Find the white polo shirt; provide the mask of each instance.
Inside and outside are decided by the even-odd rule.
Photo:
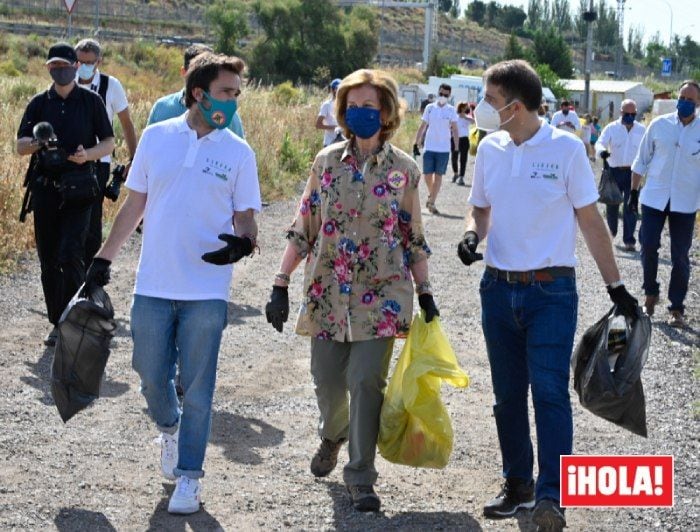
[[[451,127],[451,123],[457,123],[458,117],[455,109],[452,105],[448,104],[441,106],[436,102],[427,105],[421,119],[429,125],[425,137],[424,150],[431,151],[440,153],[451,152],[451,140],[452,136]]]
[[[217,238],[220,233],[233,233],[232,222],[234,211],[261,210],[261,203],[255,154],[246,142],[227,129],[215,130],[201,138],[186,124],[186,114],[145,128],[138,146],[126,185],[130,189],[147,195],[144,219],[142,248],[134,292],[139,295],[178,300],[228,299],[233,265],[218,266],[202,261],[201,254],[219,249],[226,244]]]
[[[670,210],[675,212],[692,213],[700,210],[700,117],[696,116],[692,122],[685,126],[680,121],[676,112],[659,116],[651,122],[644,135],[632,167],[632,171],[641,175],[646,175],[646,182],[640,193],[640,202],[644,205],[663,211],[670,200]]]
[[[572,133],[580,129],[581,127],[580,121],[576,112],[570,109],[566,116],[561,110],[556,112],[553,116],[551,120],[551,125],[556,128],[563,129]],[[565,125],[561,125],[565,122],[570,122],[573,126]]]
[[[323,124],[330,126],[338,126],[335,114],[335,99],[328,99],[321,104],[318,117],[323,117]],[[333,142],[336,136],[335,131],[333,130],[324,130],[324,134],[323,147],[327,146]]]
[[[107,88],[105,107],[111,125],[114,121],[114,115],[119,113],[128,108],[128,103],[125,91],[122,85],[118,79],[112,76],[108,76],[109,80]],[[101,80],[99,70],[95,69],[93,78],[90,84],[80,84],[76,74],[76,83],[80,87],[98,94]],[[111,157],[109,154],[100,159],[100,162],[111,163]]]
[[[635,121],[629,131],[619,118],[605,127],[595,145],[595,148],[598,155],[606,149],[609,153],[608,164],[612,167],[630,167],[635,159],[637,152],[645,131],[645,126]]]
[[[486,265],[508,271],[528,271],[547,267],[576,265],[575,249],[577,224],[574,210],[594,203],[598,198],[596,183],[582,142],[574,135],[554,128],[544,122],[533,137],[519,146],[515,145],[507,131],[498,131],[484,137],[477,150],[473,183],[468,203],[481,208],[491,207],[491,214],[485,258]]]

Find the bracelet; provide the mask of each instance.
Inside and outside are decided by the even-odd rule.
[[[432,294],[432,287],[430,281],[427,281],[427,280],[417,284],[415,288],[415,292],[419,295],[422,294]]]
[[[290,275],[287,274],[282,272],[280,272],[275,275],[275,279],[278,279],[287,283],[290,283]]]
[[[608,288],[613,289],[615,289],[619,287],[624,285],[623,281],[622,280],[618,280],[608,285]]]

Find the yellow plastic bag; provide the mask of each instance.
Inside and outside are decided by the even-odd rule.
[[[443,468],[448,462],[453,446],[453,432],[449,415],[440,398],[440,388],[443,381],[457,387],[466,387],[469,383],[469,377],[458,365],[455,354],[445,335],[438,317],[426,324],[423,313],[415,315],[403,349],[389,383],[381,412],[378,448],[381,455],[390,462],[418,467]]]
[[[472,127],[469,132],[469,155],[476,156],[478,146],[480,139],[479,131],[476,127]]]

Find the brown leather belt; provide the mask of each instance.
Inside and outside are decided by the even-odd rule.
[[[550,267],[536,270],[519,272],[511,271],[505,271],[494,268],[490,266],[486,266],[486,271],[498,279],[506,280],[510,284],[521,283],[525,284],[535,282],[551,282],[560,277],[575,277],[575,269],[572,267]]]

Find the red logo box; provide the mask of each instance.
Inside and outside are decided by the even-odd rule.
[[[608,456],[582,455],[566,455],[560,457],[560,503],[562,507],[672,507],[674,500],[674,465],[673,456],[668,455]]]

